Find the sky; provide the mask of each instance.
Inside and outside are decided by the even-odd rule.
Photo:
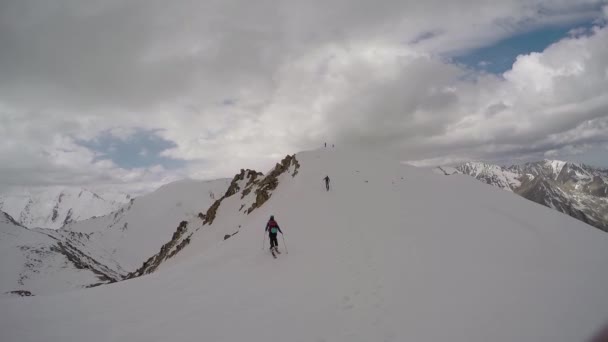
[[[373,149],[417,165],[428,166],[479,160],[504,164],[543,159],[573,160],[608,168],[608,0],[449,0],[322,0],[299,1],[191,0],[106,0],[7,0],[0,2],[0,189],[54,185],[117,189],[136,194],[146,192],[168,182],[188,177],[199,179],[231,177],[243,167],[265,172],[285,155],[321,147],[325,141],[339,148]]]

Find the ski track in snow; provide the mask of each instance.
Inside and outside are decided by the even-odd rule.
[[[322,150],[297,154],[301,167],[296,177],[283,173],[270,200],[247,216],[240,212],[240,193],[223,201],[213,225],[199,228],[188,247],[151,275],[92,289],[48,296],[0,299],[0,336],[2,341],[273,341],[277,340],[326,342],[335,341],[585,341],[608,319],[608,235],[571,218],[525,200],[512,193],[491,188],[467,176],[446,177],[364,153]],[[265,222],[273,213],[285,235],[289,254],[283,253],[275,260],[261,245]],[[332,190],[326,193],[322,179],[327,174],[331,179]],[[224,241],[219,237],[239,230],[237,234]],[[279,238],[279,248],[284,251],[283,239]]]

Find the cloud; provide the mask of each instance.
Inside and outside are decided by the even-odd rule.
[[[266,170],[285,154],[319,146],[326,140],[341,146],[390,149],[403,160],[436,160],[516,158],[542,156],[545,152],[575,146],[605,144],[605,127],[608,104],[607,31],[600,22],[586,34],[573,34],[539,53],[520,55],[511,69],[502,75],[491,75],[449,62],[454,53],[491,44],[506,37],[547,25],[599,20],[605,1],[538,0],[489,2],[481,0],[443,1],[290,1],[258,1],[254,6],[242,0],[208,1],[62,1],[20,0],[0,3],[0,123],[3,144],[0,148],[0,185],[67,184],[130,186],[139,190],[184,176],[211,178],[231,175],[243,166]],[[139,132],[150,132],[168,145],[157,149],[132,142]],[[160,161],[128,166],[116,155],[135,145],[132,158],[156,158]],[[114,144],[101,150],[97,144],[111,137]],[[179,167],[170,167],[168,160],[182,161]],[[484,15],[465,16],[461,13],[479,13]]]

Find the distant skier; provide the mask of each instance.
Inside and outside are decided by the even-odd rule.
[[[327,147],[327,143],[325,141],[324,146],[326,149]]]
[[[267,223],[265,230],[269,233],[270,245],[270,249],[274,256],[274,252],[280,253],[278,250],[278,245],[277,234],[279,231],[282,235],[283,234],[278,224],[275,220],[273,215],[271,215],[269,220]]]
[[[324,179],[326,187],[326,191],[329,191],[330,187],[329,182],[330,184],[330,179],[327,175]]]

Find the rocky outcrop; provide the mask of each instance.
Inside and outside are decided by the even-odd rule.
[[[205,225],[212,224],[215,219],[217,211],[224,197],[220,199],[215,201],[209,208],[204,216],[203,225]]]
[[[224,236],[224,240],[226,240],[235,235],[239,232],[237,231],[231,234],[225,234]]]
[[[125,279],[130,279],[154,272],[162,262],[172,257],[184,248],[190,241],[191,234],[184,238],[183,238],[188,230],[188,221],[182,221],[177,228],[170,241],[163,245],[158,253],[146,260],[140,268],[133,272],[128,274]]]
[[[128,274],[126,279],[130,279],[154,272],[162,262],[174,256],[189,244],[192,233],[188,234],[188,221],[182,221],[177,228],[170,241],[163,245],[158,253],[146,260],[140,268],[133,272]],[[207,210],[204,214],[201,212],[197,214],[198,218],[203,220],[203,225],[208,225],[212,224],[216,216],[218,210],[223,200],[238,193],[241,189],[242,182],[247,178],[247,184],[253,184],[262,173],[247,169],[242,169],[239,174],[235,175],[225,193],[221,198],[216,200]]]
[[[246,212],[248,214],[265,203],[279,184],[278,177],[285,173],[289,172],[292,177],[296,177],[300,165],[294,155],[290,156],[288,155],[279,163],[275,167],[269,174],[262,178],[263,174],[254,170],[246,169],[242,169],[232,180],[224,195],[213,203],[204,214],[202,212],[197,215],[199,219],[203,220],[203,226],[212,224],[216,218],[217,212],[224,200],[241,192],[241,199],[243,199],[253,191],[255,192],[255,201]],[[137,270],[129,274],[126,279],[134,278],[154,272],[162,262],[172,257],[181,251],[184,247],[188,245],[193,232],[188,233],[188,221],[182,221],[178,227],[171,240],[161,247],[160,252],[151,257]],[[238,233],[238,229],[236,232],[224,235],[224,240],[228,239]],[[242,204],[240,208],[242,210],[245,204]]]
[[[10,291],[5,293],[10,294],[17,295],[22,297],[33,296],[33,295],[30,291],[24,290],[17,290],[13,291]]]
[[[601,177],[597,176],[593,177],[593,181],[589,183],[584,186],[584,191],[594,196],[601,197],[608,197],[608,184],[603,181]]]
[[[18,226],[24,228],[26,228],[19,223],[10,215],[4,212],[0,212],[1,215],[4,216],[4,219],[9,222],[16,226]]]
[[[247,182],[245,185],[246,190],[251,189],[252,185],[257,183],[258,177],[262,176],[263,174],[254,170],[246,169],[241,169],[239,174],[235,175],[228,188],[225,194],[219,199],[214,202],[203,216],[203,225],[208,225],[212,224],[216,216],[217,211],[221,203],[224,199],[237,194],[241,189],[239,184],[247,178]]]
[[[87,269],[94,273],[98,278],[100,280],[105,283],[112,283],[121,280],[122,276],[81,251],[66,240],[62,241],[58,241],[56,245],[51,247],[51,251],[64,255],[77,269]],[[55,239],[55,237],[48,235]]]
[[[482,163],[467,163],[453,168],[459,173],[466,174],[486,183],[515,193],[527,199],[554,209],[600,229],[608,232],[608,200],[608,170],[596,168],[583,164],[552,160],[541,161],[506,167]],[[446,172],[446,168],[438,168],[439,172],[448,175],[454,173]]]
[[[255,201],[247,210],[248,214],[260,207],[271,197],[273,189],[274,191],[279,183],[277,178],[281,175],[289,171],[293,165],[292,178],[297,175],[300,165],[295,156],[296,155],[287,155],[281,162],[276,164],[275,168],[257,184],[257,188],[255,191],[256,196]]]
[[[72,222],[72,215],[73,213],[72,208],[70,208],[67,213],[62,225],[63,226],[64,226]]]
[[[523,184],[521,187],[516,190],[517,194],[527,199],[537,203],[557,210],[575,218],[588,224],[592,224],[593,221],[583,212],[577,209],[575,205],[571,202],[567,196],[554,181],[548,180],[541,177],[537,177],[531,181]]]

